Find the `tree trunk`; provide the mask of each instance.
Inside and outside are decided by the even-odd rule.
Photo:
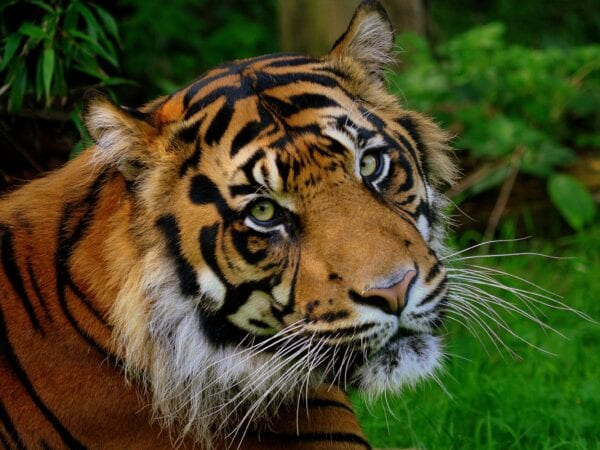
[[[279,0],[279,21],[282,50],[317,56],[327,53],[337,39],[345,30],[356,7],[361,0]],[[411,31],[425,36],[427,19],[425,0],[381,0],[397,33]]]

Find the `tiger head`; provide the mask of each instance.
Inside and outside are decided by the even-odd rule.
[[[442,355],[435,331],[439,326],[447,290],[445,270],[440,261],[444,224],[441,212],[444,202],[437,189],[454,178],[454,167],[448,155],[447,136],[429,119],[404,109],[385,89],[382,70],[392,57],[394,38],[391,25],[379,3],[365,0],[355,13],[348,29],[327,55],[319,59],[291,54],[275,54],[220,65],[181,90],[138,109],[120,108],[98,93],[88,99],[84,120],[96,144],[94,158],[98,166],[117,169],[126,180],[133,204],[128,229],[140,258],[128,263],[128,275],[111,310],[116,345],[122,349],[126,366],[149,384],[159,416],[182,421],[199,435],[230,417],[233,410],[256,414],[298,393],[302,386],[322,382],[350,383],[374,394],[396,388],[433,373]]]

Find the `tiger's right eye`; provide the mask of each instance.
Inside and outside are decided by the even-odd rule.
[[[364,177],[368,177],[372,175],[377,171],[379,164],[379,159],[373,154],[370,153],[363,156],[360,161],[360,174]]]
[[[268,200],[260,200],[252,206],[250,210],[250,214],[252,218],[259,222],[268,222],[272,220],[275,216],[275,205],[272,201]]]

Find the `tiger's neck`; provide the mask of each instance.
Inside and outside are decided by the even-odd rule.
[[[10,282],[23,285],[23,300],[34,330],[52,327],[55,317],[64,316],[91,347],[107,356],[111,356],[111,327],[108,316],[122,278],[127,270],[123,261],[132,260],[134,251],[127,235],[131,207],[125,181],[116,171],[107,170],[101,171],[90,161],[91,152],[86,152],[63,168],[16,191],[0,202],[0,221],[6,228],[4,250],[13,254],[12,261],[21,274],[30,275]]]

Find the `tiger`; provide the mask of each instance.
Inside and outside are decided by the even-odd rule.
[[[0,199],[0,442],[7,448],[235,448],[370,449],[344,392],[351,387],[371,395],[402,389],[434,374],[444,358],[439,330],[448,302],[448,278],[441,258],[446,230],[444,187],[452,184],[457,176],[448,134],[427,116],[405,109],[386,87],[384,74],[394,55],[394,30],[382,6],[375,0],[363,0],[330,52],[319,58],[287,53],[238,60],[215,67],[182,89],[137,108],[118,106],[108,96],[96,91],[87,94],[82,118],[95,144],[61,168],[23,186]]]

